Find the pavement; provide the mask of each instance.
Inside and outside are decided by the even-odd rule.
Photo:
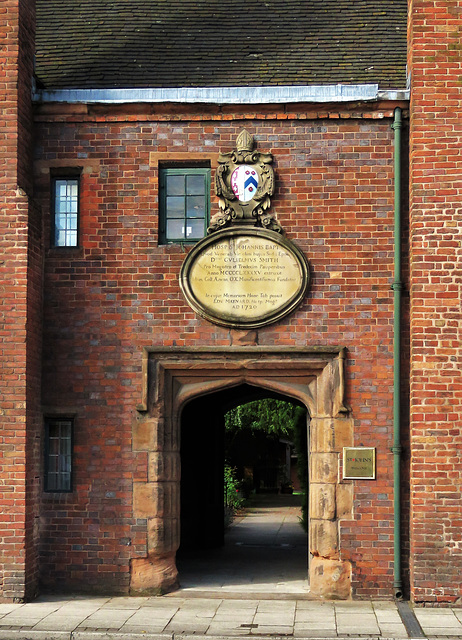
[[[231,597],[247,595],[255,599],[266,598],[270,595],[283,599],[290,597],[300,599],[309,598],[307,536],[300,525],[300,513],[301,496],[289,495],[260,494],[254,497],[242,516],[236,518],[226,533],[224,546],[217,549],[193,552],[180,553],[177,562],[183,594]]]
[[[203,556],[199,554],[184,554],[179,563],[182,588],[174,593],[159,597],[120,597],[45,595],[28,604],[0,604],[0,640],[222,640],[236,637],[269,640],[289,638],[361,640],[374,639],[427,638],[431,640],[462,639],[462,607],[414,608],[408,604],[391,601],[321,601],[310,598],[306,577],[306,538],[298,523],[299,509],[291,498],[273,498],[250,509],[244,517],[238,518],[227,534],[225,547]]]

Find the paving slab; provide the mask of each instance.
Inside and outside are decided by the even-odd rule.
[[[231,610],[227,608],[220,607],[217,611],[215,615],[214,620],[219,619],[242,620],[246,618],[252,621],[256,613],[257,607],[255,606],[251,608],[240,608],[235,610]]]
[[[334,601],[334,608],[338,611],[346,613],[357,613],[361,614],[361,613],[369,611],[373,611],[373,605],[371,601],[353,601],[348,600],[344,601]]]
[[[462,636],[462,623],[452,609],[427,609],[415,608],[414,613],[423,631],[426,635],[437,636],[445,636],[458,635]]]
[[[244,628],[235,628],[219,627],[217,628],[210,628],[207,636],[208,640],[212,637],[214,638],[243,637],[249,638],[249,630]]]
[[[115,597],[102,605],[101,609],[126,609],[124,608],[132,609],[143,606],[147,598],[139,597]]]
[[[108,632],[82,631],[77,631],[72,634],[72,637],[66,640],[141,640],[142,637],[145,640],[166,640],[166,636],[161,634],[152,634],[147,639],[146,635],[141,635],[137,633],[124,633],[122,636],[120,633]],[[61,640],[57,638],[56,640]]]
[[[21,604],[9,603],[0,603],[0,616],[7,615],[5,614],[10,613],[16,609],[21,607],[22,605]]]
[[[282,625],[273,624],[275,625],[263,624],[259,624],[257,629],[254,630],[258,632],[258,635],[279,636],[293,636],[293,625]]]
[[[51,633],[48,631],[35,631],[32,633],[26,630],[4,630],[0,629],[0,640],[70,640],[70,635],[68,631],[54,631]]]
[[[294,637],[299,638],[325,639],[330,638],[337,638],[338,636],[336,630],[325,629],[311,628],[312,627],[304,629],[294,629]]]
[[[457,636],[458,638],[462,637],[462,630],[456,630],[452,628],[442,627],[432,627],[430,628],[424,628],[423,630],[425,634],[428,638],[431,637],[437,637],[444,638]]]
[[[80,618],[72,618],[66,617],[64,618],[56,619],[56,618],[52,620],[44,619],[34,626],[33,631],[46,631],[50,632],[55,631],[73,631],[83,624],[83,620]]]
[[[164,640],[169,637],[169,634],[164,635],[164,630],[166,625],[162,624],[155,625],[157,624],[134,625],[128,624],[121,627],[118,632],[120,636],[125,637],[125,634],[138,634],[138,637],[149,637],[153,634],[163,634]]]
[[[334,612],[327,612],[323,611],[319,612],[311,611],[299,611],[297,610],[295,614],[295,624],[312,624],[316,622],[327,622],[335,624],[335,616]]]
[[[224,609],[235,610],[256,608],[258,605],[258,601],[245,599],[234,599],[230,600],[222,600],[220,604],[220,609]]]
[[[255,614],[251,612],[246,612],[238,615],[238,614],[233,615],[231,612],[222,614],[218,613],[213,617],[212,624],[229,624],[234,625],[236,624],[240,626],[243,625],[249,625],[254,623]]]
[[[317,619],[306,621],[294,622],[294,628],[299,630],[304,628],[307,629],[311,628],[324,629],[330,629],[337,630],[337,624],[335,618],[328,617],[323,619]]]
[[[254,624],[258,624],[258,628],[270,626],[280,626],[289,627],[293,629],[294,624],[292,619],[286,617],[278,616],[258,616],[258,613],[254,619]]]
[[[37,616],[32,617],[25,615],[23,616],[17,616],[5,617],[0,620],[0,627],[23,627],[21,626],[32,628],[44,618]]]
[[[347,624],[337,621],[337,632],[339,636],[346,635],[352,635],[356,634],[372,636],[378,636],[382,635],[379,627],[376,623],[368,621],[357,620],[356,624]]]
[[[172,621],[165,629],[166,632],[171,632],[175,634],[175,635],[180,634],[205,634],[209,627],[209,623],[203,624],[184,624],[173,622]]]
[[[433,608],[429,610],[427,609],[414,608],[414,613],[418,619],[430,624],[434,620],[440,620],[445,619],[449,623],[460,623],[457,617],[451,609],[446,608],[437,609]]]
[[[374,608],[374,612],[377,619],[380,624],[393,623],[402,623],[401,617],[396,609],[386,609]]]
[[[409,635],[403,624],[400,622],[398,623],[389,623],[379,624],[381,636],[391,638],[398,638],[396,639],[404,638],[408,638]]]

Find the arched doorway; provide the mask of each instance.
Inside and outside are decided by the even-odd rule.
[[[302,403],[280,394],[246,384],[242,384],[195,398],[186,404],[181,415],[181,473],[180,544],[177,560],[180,585],[189,592],[250,593],[306,594],[308,583],[308,537],[301,525],[301,507],[303,499],[299,491],[295,494],[284,492],[283,484],[291,475],[290,447],[286,429],[279,433],[274,426],[272,432],[256,429],[243,428],[233,431],[230,425],[230,411],[240,406],[252,407],[252,412],[270,406],[286,409],[286,419],[297,416],[297,427],[301,432],[297,440],[303,446],[304,474],[307,478],[307,412]],[[246,507],[235,521],[229,528],[224,486],[224,464],[234,469],[242,490],[244,479],[247,496]]]
[[[147,555],[131,559],[130,578],[131,594],[161,593],[178,587],[176,554],[180,544],[180,454],[181,418],[183,410],[194,399],[245,385],[293,398],[307,407],[310,417],[310,520],[309,533],[311,562],[309,567],[311,594],[325,597],[348,598],[351,592],[351,564],[341,557],[340,520],[353,518],[353,488],[351,484],[342,484],[338,471],[342,447],[353,446],[353,420],[344,401],[345,378],[344,373],[345,349],[338,347],[294,348],[253,346],[249,347],[152,348],[144,350],[141,401],[137,407],[138,415],[133,424],[133,451],[142,454],[147,462],[145,478],[140,472],[139,479],[133,485],[133,513],[135,518],[145,521],[147,530]]]

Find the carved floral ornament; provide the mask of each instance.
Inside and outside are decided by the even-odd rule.
[[[256,226],[282,233],[282,229],[273,214],[269,213],[271,198],[274,192],[274,174],[272,166],[273,156],[269,153],[261,153],[254,150],[254,140],[252,135],[244,129],[237,138],[235,150],[219,155],[216,173],[216,193],[219,199],[220,212],[213,217],[208,230],[209,234],[234,224]]]

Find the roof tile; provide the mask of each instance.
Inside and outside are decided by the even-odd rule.
[[[47,89],[82,88],[178,87],[283,85],[288,84],[378,83],[381,88],[404,88],[406,79],[406,22],[407,0],[315,0],[97,0],[37,0],[37,40],[36,73],[40,85]]]

